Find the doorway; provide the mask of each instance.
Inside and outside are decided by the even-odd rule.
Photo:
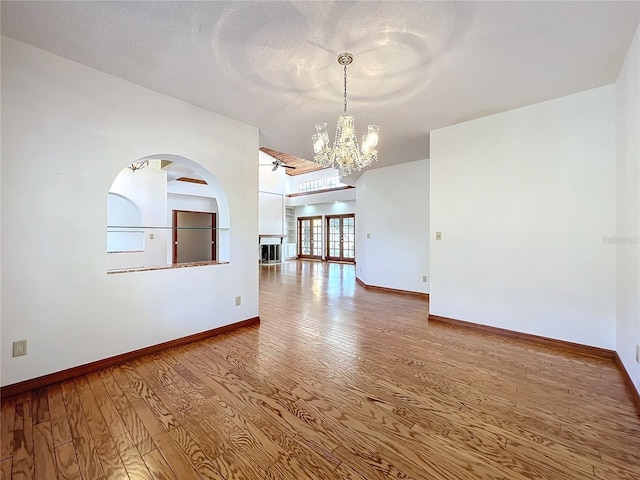
[[[327,238],[326,245],[326,259],[334,261],[355,262],[355,214],[346,214],[342,215],[334,215],[326,217],[326,234]]]
[[[213,261],[217,260],[216,251],[216,213],[206,212],[199,212],[179,210],[173,210],[173,251],[172,264]]]
[[[314,217],[298,217],[298,257],[303,258],[321,259],[323,247],[322,242],[322,216],[318,216]]]

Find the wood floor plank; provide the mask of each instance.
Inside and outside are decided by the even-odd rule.
[[[133,438],[126,432],[114,438],[113,443],[115,451],[117,452],[130,479],[153,480],[153,478],[136,445]]]
[[[51,425],[53,436],[54,446],[58,446],[73,440],[72,439],[71,432],[66,414],[64,417],[55,417],[51,418]]]
[[[111,436],[107,424],[102,415],[92,391],[85,377],[79,377],[74,382],[78,398],[91,435],[96,445],[100,445],[110,440]]]
[[[55,384],[47,387],[47,395],[54,446],[59,446],[65,443],[72,441],[72,438],[66,411],[62,395],[62,392],[60,384]]]
[[[170,411],[154,391],[146,384],[144,380],[136,371],[132,364],[127,364],[127,368],[122,370],[129,379],[131,384],[139,396],[147,405],[152,412],[153,417],[160,421],[164,429],[168,431],[176,427],[179,423]]]
[[[3,399],[0,408],[0,461],[5,460],[13,454],[13,445],[15,422],[15,410],[16,400],[14,396],[8,399]]]
[[[126,427],[117,410],[115,405],[101,379],[97,373],[93,373],[86,376],[87,380],[97,402],[100,411],[105,420],[112,437],[118,436],[126,431]]]
[[[343,462],[349,465],[367,479],[374,480],[386,480],[390,478],[406,480],[418,480],[401,471],[396,467],[389,463],[379,456],[371,455],[365,452],[356,451],[350,450],[340,445],[333,453]]]
[[[81,402],[77,394],[75,386],[73,381],[61,383],[63,399],[65,404],[74,446],[77,453],[78,464],[84,480],[98,480],[105,476],[97,452],[95,442],[91,434],[89,426],[82,409]]]
[[[69,442],[55,447],[55,455],[58,480],[82,480],[82,476],[80,472],[80,468],[78,462],[75,449],[71,441]]]
[[[0,461],[0,480],[11,480],[12,461],[12,457],[8,457]]]
[[[113,401],[116,408],[126,427],[127,433],[132,439],[138,450],[141,455],[145,454],[156,448],[156,446],[151,436],[147,430],[144,424],[130,404],[121,388],[109,371],[106,370],[98,372]]]
[[[184,430],[180,425],[168,432],[165,432],[160,435],[167,435],[171,438],[184,454],[185,458],[189,460],[191,466],[199,474],[205,478],[213,478],[217,479],[228,478],[239,478],[235,470],[227,471],[227,466],[221,457],[225,453],[215,456],[207,453],[200,444],[188,431]],[[226,471],[227,473],[223,475],[220,471]]]
[[[57,471],[54,458],[55,458],[53,438],[50,421],[37,423],[34,427],[34,444],[35,466],[35,480],[57,480]]]
[[[47,387],[47,396],[49,409],[51,417],[55,417],[66,416],[66,410],[63,399],[61,385],[59,384],[54,384]]]
[[[161,452],[165,459],[170,459],[168,463],[176,475],[181,480],[197,480],[200,478],[194,467],[187,456],[181,451],[172,438],[167,432],[163,432],[154,436],[154,440],[160,452]]]
[[[105,480],[111,480],[126,479],[128,475],[128,471],[125,466],[123,461],[112,438],[109,438],[96,446],[97,454],[105,474]]]
[[[18,394],[15,398],[15,402],[16,404],[23,403],[27,403],[31,402],[33,393],[33,390],[29,391],[28,391]]]
[[[34,424],[38,424],[43,422],[47,422],[50,420],[50,416],[47,395],[47,387],[37,389],[32,392],[32,417]]]
[[[229,407],[222,409],[217,408],[216,401],[221,401],[214,392],[202,384],[197,388],[192,389],[193,406],[189,409],[188,414],[198,416],[201,420],[201,425],[195,424],[189,419],[175,395],[180,395],[177,385],[185,386],[185,381],[175,377],[177,373],[173,368],[184,369],[176,361],[172,362],[172,366],[164,365],[155,373],[163,377],[154,378],[147,366],[154,367],[146,362],[139,361],[137,370],[149,385],[153,387],[166,402],[180,416],[180,420],[189,429],[190,435],[186,434],[185,429],[178,427],[171,435],[186,453],[195,450],[190,446],[197,443],[207,457],[213,460],[213,465],[205,465],[191,460],[200,474],[209,475],[212,468],[226,476],[233,475],[238,476],[238,471],[228,464],[230,450],[251,464],[259,464],[261,468],[266,468],[273,463],[278,455],[282,453],[274,443],[261,431]],[[154,365],[158,360],[154,357]]]
[[[200,445],[209,458],[214,458],[221,454],[226,447],[217,426],[217,419],[214,427],[210,427],[210,417],[214,414],[216,418],[224,415],[212,404],[203,406],[197,397],[192,397],[188,408],[184,408],[184,397],[180,391],[176,389],[174,385],[170,383],[161,384],[141,362],[137,369],[144,378],[147,383],[155,389],[157,394],[175,414],[183,428],[179,425],[176,426],[182,431],[186,428]],[[162,431],[161,424],[157,421],[155,431]]]
[[[154,480],[179,480],[175,475],[173,471],[160,452],[156,449],[149,452],[143,456],[143,459]]]
[[[17,480],[30,480],[34,478],[34,459],[33,426],[31,412],[31,402],[28,401],[15,404],[15,418],[13,439],[14,443],[13,447],[12,464],[12,479]]]
[[[279,422],[283,426],[287,426],[292,437],[302,430],[306,436],[323,445],[331,451],[339,444],[328,439],[323,435],[319,434],[312,425],[315,421],[311,414],[303,417],[294,414],[281,402],[275,401],[264,394],[247,389],[241,382],[232,382],[206,356],[202,356],[196,353],[193,357],[189,358],[183,355],[179,356],[181,363],[189,365],[194,372],[204,383],[217,392],[238,409],[243,409],[250,406],[269,418]]]
[[[45,478],[53,480],[125,479],[176,480],[204,479],[233,480],[412,480],[589,480],[640,479],[640,418],[614,362],[441,323],[428,322],[428,303],[420,298],[362,288],[356,284],[353,265],[293,261],[260,269],[260,324],[160,352],[41,390],[27,392],[2,402],[0,471],[3,479]]]

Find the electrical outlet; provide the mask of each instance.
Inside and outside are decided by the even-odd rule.
[[[240,306],[241,304],[241,296],[236,296],[235,299],[235,306]]]
[[[422,282],[426,283],[427,281],[428,283],[428,277],[427,275],[423,275],[422,278]]]
[[[155,236],[154,233],[150,233],[149,237],[152,241],[153,240]]]
[[[15,357],[22,356],[27,354],[27,339],[13,342],[13,357]]]
[[[441,240],[442,238],[442,233],[440,232],[436,232],[435,237],[436,240]]]

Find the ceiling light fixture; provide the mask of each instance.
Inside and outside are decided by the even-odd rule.
[[[379,126],[373,125],[368,125],[368,134],[362,136],[362,144],[359,148],[355,128],[355,120],[353,116],[347,113],[347,66],[353,62],[353,54],[345,52],[337,56],[338,63],[344,67],[344,113],[338,117],[335,140],[332,148],[330,148],[326,122],[315,124],[316,132],[312,137],[315,152],[314,161],[325,167],[334,168],[339,171],[339,176],[343,177],[370,165],[377,160],[377,147]]]
[[[128,168],[135,172],[136,170],[140,170],[144,168],[149,165],[149,161],[148,159],[146,160],[141,160],[133,163],[128,166]]]

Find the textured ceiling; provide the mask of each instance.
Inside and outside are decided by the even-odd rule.
[[[202,2],[103,2],[99,1],[57,2],[1,1],[3,34],[122,78],[260,128],[261,145],[308,159],[313,155],[310,137],[317,122],[328,121],[331,136],[342,105],[342,68],[336,62],[337,53],[350,50],[356,58],[349,68],[349,111],[355,115],[358,134],[363,134],[368,123],[380,124],[379,166],[427,158],[430,130],[614,82],[640,18],[640,2],[452,2],[268,2],[264,1]]]

